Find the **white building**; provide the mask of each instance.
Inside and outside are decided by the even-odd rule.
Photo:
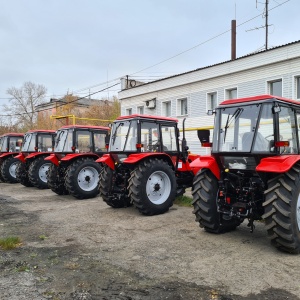
[[[271,94],[288,98],[300,100],[300,41],[291,43],[256,53],[247,55],[236,59],[220,63],[147,83],[138,82],[126,78],[122,79],[122,89],[119,93],[119,99],[121,103],[121,114],[125,115],[139,113],[175,117],[179,119],[179,125],[181,126],[181,119],[186,118],[186,127],[193,128],[212,126],[214,117],[207,115],[207,110],[212,109],[224,100],[266,94]],[[196,131],[188,131],[187,140],[191,151],[195,153],[205,153],[205,148],[201,150]]]

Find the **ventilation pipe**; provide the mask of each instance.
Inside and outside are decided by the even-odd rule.
[[[231,23],[231,60],[235,60],[236,58],[236,20],[232,20]]]

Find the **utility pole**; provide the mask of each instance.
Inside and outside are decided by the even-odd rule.
[[[268,4],[269,0],[266,0],[265,7],[265,19],[266,17],[265,24],[266,33],[265,40],[265,50],[269,49],[268,48],[268,25],[269,27],[268,22]]]

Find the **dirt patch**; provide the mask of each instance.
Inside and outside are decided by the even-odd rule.
[[[270,245],[262,224],[258,224],[255,232],[251,234],[245,223],[239,229],[232,233],[221,235],[208,234],[198,227],[190,208],[174,206],[168,213],[159,216],[147,217],[140,215],[134,208],[120,209],[111,209],[99,197],[81,201],[76,200],[70,196],[58,196],[50,191],[24,187],[18,184],[12,185],[1,183],[0,210],[0,237],[11,236],[19,236],[23,242],[19,248],[9,251],[0,250],[0,298],[13,300],[32,299],[53,299],[57,300],[70,299],[80,300],[87,299],[146,299],[213,299],[217,300],[256,299],[298,299],[300,288],[298,281],[300,270],[300,257],[279,252]]]

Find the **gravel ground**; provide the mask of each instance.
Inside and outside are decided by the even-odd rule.
[[[51,191],[25,187],[19,184],[0,183],[0,237],[17,236],[21,238],[22,244],[14,250],[4,251],[0,249],[0,299],[19,300],[29,300],[52,299],[56,300],[71,299],[79,300],[88,299],[153,300],[160,299],[212,299],[216,300],[257,299],[286,299],[293,300],[300,299],[300,256],[280,252],[270,245],[263,223],[256,223],[255,232],[251,234],[246,222],[233,232],[217,235],[206,233],[194,220],[192,209],[175,205],[164,215],[145,217],[132,207],[124,209],[114,209],[107,206],[100,197],[86,200],[77,200],[70,196],[58,196]]]

